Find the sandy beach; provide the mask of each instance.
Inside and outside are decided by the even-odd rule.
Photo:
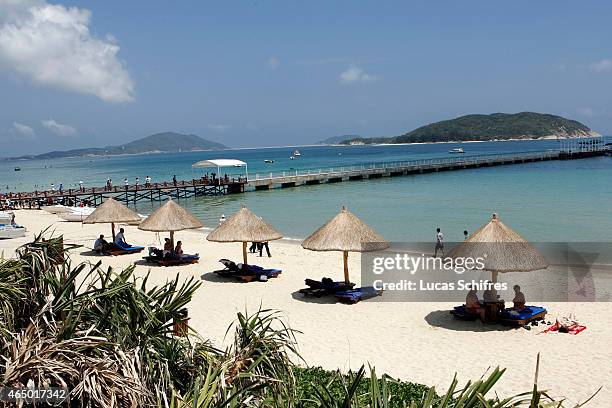
[[[204,231],[184,231],[176,234],[176,240],[183,240],[185,252],[201,254],[200,264],[168,268],[151,266],[141,261],[142,254],[114,257],[100,257],[90,252],[95,237],[100,234],[110,235],[110,226],[63,222],[58,216],[41,211],[18,210],[15,221],[29,229],[26,238],[0,241],[0,251],[9,258],[18,246],[31,240],[33,235],[48,227],[57,235],[63,234],[66,242],[82,244],[85,248],[74,251],[71,256],[74,262],[93,262],[102,261],[104,265],[121,268],[135,262],[137,275],[143,276],[149,272],[151,284],[162,284],[178,274],[182,280],[194,277],[203,283],[189,306],[190,324],[205,338],[209,338],[219,347],[223,347],[225,332],[238,311],[255,310],[260,307],[279,310],[292,328],[302,332],[297,336],[301,355],[309,365],[319,365],[329,369],[356,369],[367,362],[376,367],[378,373],[385,372],[402,380],[434,385],[440,390],[445,390],[456,372],[461,382],[480,377],[487,369],[498,365],[508,369],[495,390],[501,395],[529,391],[532,387],[537,353],[541,355],[539,385],[555,396],[571,396],[570,401],[576,403],[586,399],[602,385],[602,390],[589,407],[612,407],[612,303],[546,303],[551,317],[572,315],[589,328],[578,335],[540,334],[541,326],[528,330],[483,325],[479,322],[454,321],[447,311],[454,305],[447,303],[394,303],[364,302],[348,306],[324,299],[304,299],[297,291],[304,286],[304,278],[342,277],[342,255],[338,253],[315,253],[302,249],[298,242],[282,240],[270,243],[272,258],[254,256],[254,264],[283,269],[281,277],[265,283],[241,283],[217,278],[211,271],[221,268],[219,258],[241,259],[241,244],[217,244],[206,241]],[[140,231],[134,226],[125,226],[127,241],[136,245],[159,245],[160,238],[157,234]],[[349,260],[353,280],[359,280],[359,255],[351,255]]]

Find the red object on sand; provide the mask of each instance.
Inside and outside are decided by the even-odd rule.
[[[577,324],[575,324],[567,328],[567,333],[574,335],[578,334],[586,329],[586,326]],[[558,323],[555,323],[543,331],[543,333],[554,332],[555,332],[559,331],[559,327]]]

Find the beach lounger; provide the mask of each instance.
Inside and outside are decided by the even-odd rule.
[[[221,259],[220,261],[225,267],[225,269],[215,271],[213,272],[222,277],[233,278],[244,282],[259,281],[265,281],[271,278],[275,278],[283,272],[279,269],[267,269],[257,265],[250,265],[238,264],[226,259]]]
[[[372,287],[362,287],[358,288],[349,290],[341,291],[335,293],[336,298],[343,303],[354,304],[360,301],[376,297],[382,295],[382,290],[377,290]]]
[[[535,306],[525,306],[524,310],[516,310],[513,308],[506,309],[501,312],[498,320],[503,324],[509,325],[513,325],[524,326],[530,322],[537,320],[542,319],[546,316],[547,312],[546,308]]]
[[[139,253],[144,250],[144,246],[124,246],[119,244],[115,244],[109,248],[101,252],[106,255],[110,255],[114,256],[130,254]]]
[[[354,288],[355,283],[336,282],[328,278],[324,278],[320,281],[309,279],[305,279],[305,284],[309,287],[299,290],[299,294],[300,293],[306,296],[313,297],[320,297],[328,295],[332,295],[338,292],[343,291],[350,290]]]
[[[192,255],[184,254],[180,256],[163,257],[155,256],[149,256],[142,258],[148,262],[153,263],[158,265],[167,267],[170,266],[176,266],[180,265],[197,263],[199,260],[199,254]]]

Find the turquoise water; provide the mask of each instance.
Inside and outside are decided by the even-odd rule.
[[[502,220],[532,241],[612,241],[612,158],[601,157],[581,160],[544,162],[359,181],[256,192],[220,197],[201,197],[180,201],[204,221],[206,226],[215,226],[221,214],[229,215],[243,203],[267,220],[288,236],[297,238],[308,235],[345,205],[389,240],[402,241],[433,240],[435,228],[440,226],[449,240],[460,240],[464,229],[472,231],[488,220],[492,212],[498,212]],[[103,185],[107,177],[111,177],[116,185],[121,185],[125,176],[132,182],[137,175],[142,182],[147,174],[155,181],[170,180],[175,173],[180,180],[198,177],[203,173],[191,169],[191,164],[199,160],[215,158],[234,158],[248,162],[250,175],[298,169],[352,165],[372,162],[407,160],[436,157],[449,157],[448,150],[456,145],[434,145],[370,146],[331,147],[323,146],[300,148],[302,155],[298,160],[288,160],[293,148],[256,149],[157,155],[85,158],[39,161],[0,162],[0,182],[2,191],[17,191],[48,188],[51,182],[73,188],[82,179],[86,185]],[[556,141],[523,141],[462,144],[467,154],[497,153],[553,149],[558,147]],[[148,202],[137,206],[139,212],[150,212],[153,208]],[[263,159],[274,159],[275,164],[264,164]],[[228,168],[228,174],[233,174],[242,169]],[[21,166],[22,172],[13,172],[15,165]]]

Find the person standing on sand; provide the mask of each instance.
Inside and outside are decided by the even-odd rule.
[[[128,190],[129,184],[129,183],[127,176],[124,180],[124,183],[126,191]]]
[[[467,240],[469,237],[468,231],[466,230],[463,231],[464,236],[464,240]]]
[[[442,233],[440,228],[439,227],[435,230],[437,231],[436,238],[436,244],[434,254],[434,258],[436,258],[439,250],[440,252],[441,250],[442,256],[442,257],[446,256],[444,254],[444,238],[443,233]]]
[[[226,220],[226,218],[224,214],[222,214],[219,220],[219,226],[221,226]]]
[[[149,188],[151,185],[151,178],[150,176],[146,176],[145,181],[145,187]]]
[[[177,184],[177,180],[176,175],[173,175],[173,183],[175,187]]]
[[[262,255],[263,250],[265,247],[268,257],[271,257],[271,255],[269,247],[268,242],[260,242],[262,243],[258,243],[257,247],[258,247],[260,258]]]

